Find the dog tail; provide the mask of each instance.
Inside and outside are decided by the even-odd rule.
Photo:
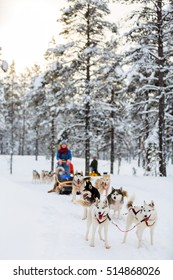
[[[75,203],[81,205],[79,206],[87,207],[91,206],[91,203],[88,201],[80,199],[81,200],[76,200]]]
[[[127,206],[127,210],[128,209],[133,206],[133,203],[135,199],[135,198],[134,194],[133,196],[131,196],[127,203],[126,208]]]

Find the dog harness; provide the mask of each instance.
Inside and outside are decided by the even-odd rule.
[[[112,224],[116,226],[121,232],[128,232],[134,229],[138,225],[143,222],[145,222],[147,227],[150,227],[154,225],[155,223],[155,220],[152,220],[150,219],[151,215],[149,216],[144,218],[131,228],[128,230],[123,230],[115,223],[110,219],[110,216],[109,219],[111,220]],[[132,207],[132,208],[129,209],[132,210],[135,215],[136,216],[139,212],[143,212],[142,211],[143,206],[140,207],[142,208],[137,211]],[[148,223],[150,221],[154,221],[151,225]],[[137,217],[136,218],[138,221]]]
[[[143,205],[142,207],[141,205],[141,210],[140,208],[137,212],[134,207],[132,207],[128,210],[132,210],[135,216],[140,212],[142,212]]]
[[[111,220],[108,214],[105,216],[102,217],[107,217],[102,221],[100,221],[96,216],[95,214],[95,216],[99,224],[100,224],[104,223],[107,219]]]
[[[155,220],[153,219],[151,220],[150,218],[151,214],[149,217],[144,218],[141,222],[145,221],[147,227],[153,226],[155,223]],[[152,224],[147,223],[150,221],[154,221]],[[149,221],[149,219],[150,219],[150,220]]]

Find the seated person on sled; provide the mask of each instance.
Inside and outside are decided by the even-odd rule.
[[[66,140],[62,140],[60,144],[60,148],[57,150],[56,155],[57,163],[57,167],[62,167],[64,170],[66,174],[68,174],[73,173],[71,159],[72,161],[72,154],[70,149],[68,149],[67,141]]]
[[[60,142],[60,147],[56,152],[56,157],[57,161],[56,172],[55,181],[53,189],[49,190],[48,193],[55,192],[60,192],[65,187],[67,187],[72,184],[71,183],[73,179],[73,164],[71,163],[72,155],[71,150],[68,149],[67,142],[64,140],[62,140],[61,144]]]

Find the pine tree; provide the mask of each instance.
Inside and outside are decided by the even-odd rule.
[[[20,84],[19,91],[19,99],[20,103],[19,118],[18,127],[19,125],[19,150],[18,154],[21,155],[26,155],[28,152],[29,154],[29,141],[30,137],[29,128],[29,111],[27,110],[28,106],[27,94],[29,90],[30,80],[31,82],[31,77],[30,70],[27,68],[26,68],[23,73],[20,74],[18,80],[19,86]]]
[[[110,153],[110,172],[112,175],[114,171],[113,169],[115,158],[115,152],[117,157],[120,161],[124,141],[121,141],[121,146],[117,143],[119,143],[118,139],[122,133],[122,129],[120,133],[118,128],[121,123],[122,127],[122,122],[125,106],[124,102],[125,96],[124,73],[121,63],[122,59],[121,55],[117,52],[118,46],[118,38],[116,35],[116,38],[112,39],[105,44],[104,52],[102,56],[100,69],[98,71],[97,84],[97,88],[94,108],[98,107],[103,109],[101,110],[96,110],[97,118],[97,123],[96,128],[101,127],[101,130],[103,142],[106,140],[107,144],[103,144],[102,149],[106,149],[107,152]],[[115,35],[118,30],[114,29]],[[103,119],[104,121],[104,130],[103,127]]]
[[[5,118],[3,113],[4,95],[4,72],[7,72],[8,68],[8,65],[6,61],[1,59],[1,46],[0,49],[0,154],[6,153],[5,152],[4,148],[5,146],[5,142],[6,144],[5,137],[4,133],[5,131]]]
[[[32,67],[31,72],[31,79],[30,90],[29,90],[27,95],[28,99],[28,105],[30,112],[30,127],[31,125],[33,132],[34,130],[34,135],[32,141],[36,144],[32,145],[34,144],[31,145],[35,147],[33,149],[34,151],[35,159],[38,160],[38,156],[41,152],[41,131],[42,133],[41,126],[41,121],[45,119],[46,117],[45,110],[44,106],[42,106],[46,97],[45,98],[45,93],[43,89],[42,90],[42,85],[41,70],[39,65],[36,64]]]
[[[64,63],[64,54],[66,51],[66,47],[62,45],[56,45],[56,41],[53,39],[53,45],[49,47],[49,48],[46,52],[45,57],[47,62],[48,62],[47,66],[47,70],[43,73],[42,78],[42,83],[45,90],[46,96],[45,105],[47,109],[48,115],[48,119],[50,122],[50,133],[51,137],[50,141],[51,159],[51,170],[55,169],[54,168],[54,159],[56,144],[58,144],[63,137],[68,138],[67,132],[70,128],[70,122],[65,123],[66,117],[71,111],[71,107],[69,106],[70,102],[69,101],[70,97],[74,95],[75,89],[72,83],[70,78],[72,74],[72,69],[68,65]]]
[[[4,103],[3,110],[5,118],[5,123],[6,129],[5,133],[6,141],[6,153],[11,155],[10,164],[10,172],[12,175],[12,169],[13,155],[18,153],[19,141],[19,129],[18,125],[19,117],[20,104],[19,97],[19,90],[18,80],[15,69],[15,65],[14,60],[10,66],[9,65],[9,70],[4,80]]]
[[[81,115],[80,119],[84,121],[84,133],[83,137],[85,154],[85,172],[87,176],[89,173],[89,168],[91,144],[92,132],[91,126],[92,118],[91,112],[92,110],[92,102],[95,85],[94,81],[99,63],[99,59],[104,45],[104,30],[111,28],[111,24],[104,20],[104,17],[110,13],[105,1],[84,0],[80,1],[76,0],[68,0],[68,7],[63,9],[60,21],[63,25],[63,30],[61,34],[65,36],[66,39],[71,40],[71,46],[69,49],[69,61],[71,61],[71,66],[74,70],[75,87],[77,88],[77,93],[82,96],[83,104],[80,109]]]
[[[137,81],[134,84],[135,93],[142,99],[140,112],[143,116],[143,123],[145,123],[145,139],[149,136],[150,130],[151,132],[156,124],[158,129],[159,149],[159,168],[160,176],[166,176],[166,157],[165,116],[166,104],[165,93],[170,94],[169,81],[170,79],[168,74],[170,70],[170,63],[169,63],[172,51],[169,46],[171,35],[173,32],[171,28],[173,19],[172,15],[173,11],[171,5],[171,1],[161,0],[152,1],[148,0],[149,1],[140,1],[141,8],[138,12],[134,14],[135,20],[133,28],[128,34],[129,42],[133,43],[134,47],[130,49],[129,56],[131,59],[131,82]],[[131,1],[134,2],[139,3],[139,1]],[[149,122],[151,118],[153,122]],[[122,1],[125,2],[132,2],[130,1]],[[137,105],[139,107],[139,100]]]

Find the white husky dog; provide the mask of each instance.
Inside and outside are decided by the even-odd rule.
[[[73,178],[72,185],[72,201],[75,202],[76,198],[76,196],[77,192],[82,193],[82,192],[84,188],[84,178],[82,170],[81,172],[76,171]]]
[[[127,233],[130,229],[133,223],[137,224],[136,225],[136,233],[138,240],[138,247],[141,247],[142,243],[142,239],[143,233],[146,228],[149,228],[150,230],[150,242],[152,246],[153,244],[153,240],[154,230],[157,218],[157,214],[155,208],[154,202],[152,200],[148,205],[144,200],[144,202],[143,206],[133,206],[134,197],[127,203],[127,207],[129,211],[127,216],[126,227],[126,231],[124,235],[123,243],[127,242],[126,241]]]
[[[90,229],[91,224],[92,226],[92,232],[90,246],[93,247],[95,246],[95,235],[97,227],[99,228],[98,231],[100,239],[101,240],[103,240],[104,240],[105,244],[105,248],[109,250],[110,246],[108,242],[108,227],[110,218],[109,217],[109,207],[107,199],[106,199],[103,201],[98,200],[98,198],[96,198],[96,202],[90,206],[92,207],[89,208],[89,212],[87,216],[87,227],[85,239],[88,241],[89,240],[88,237]],[[104,229],[104,239],[103,239],[102,234],[102,229]]]

